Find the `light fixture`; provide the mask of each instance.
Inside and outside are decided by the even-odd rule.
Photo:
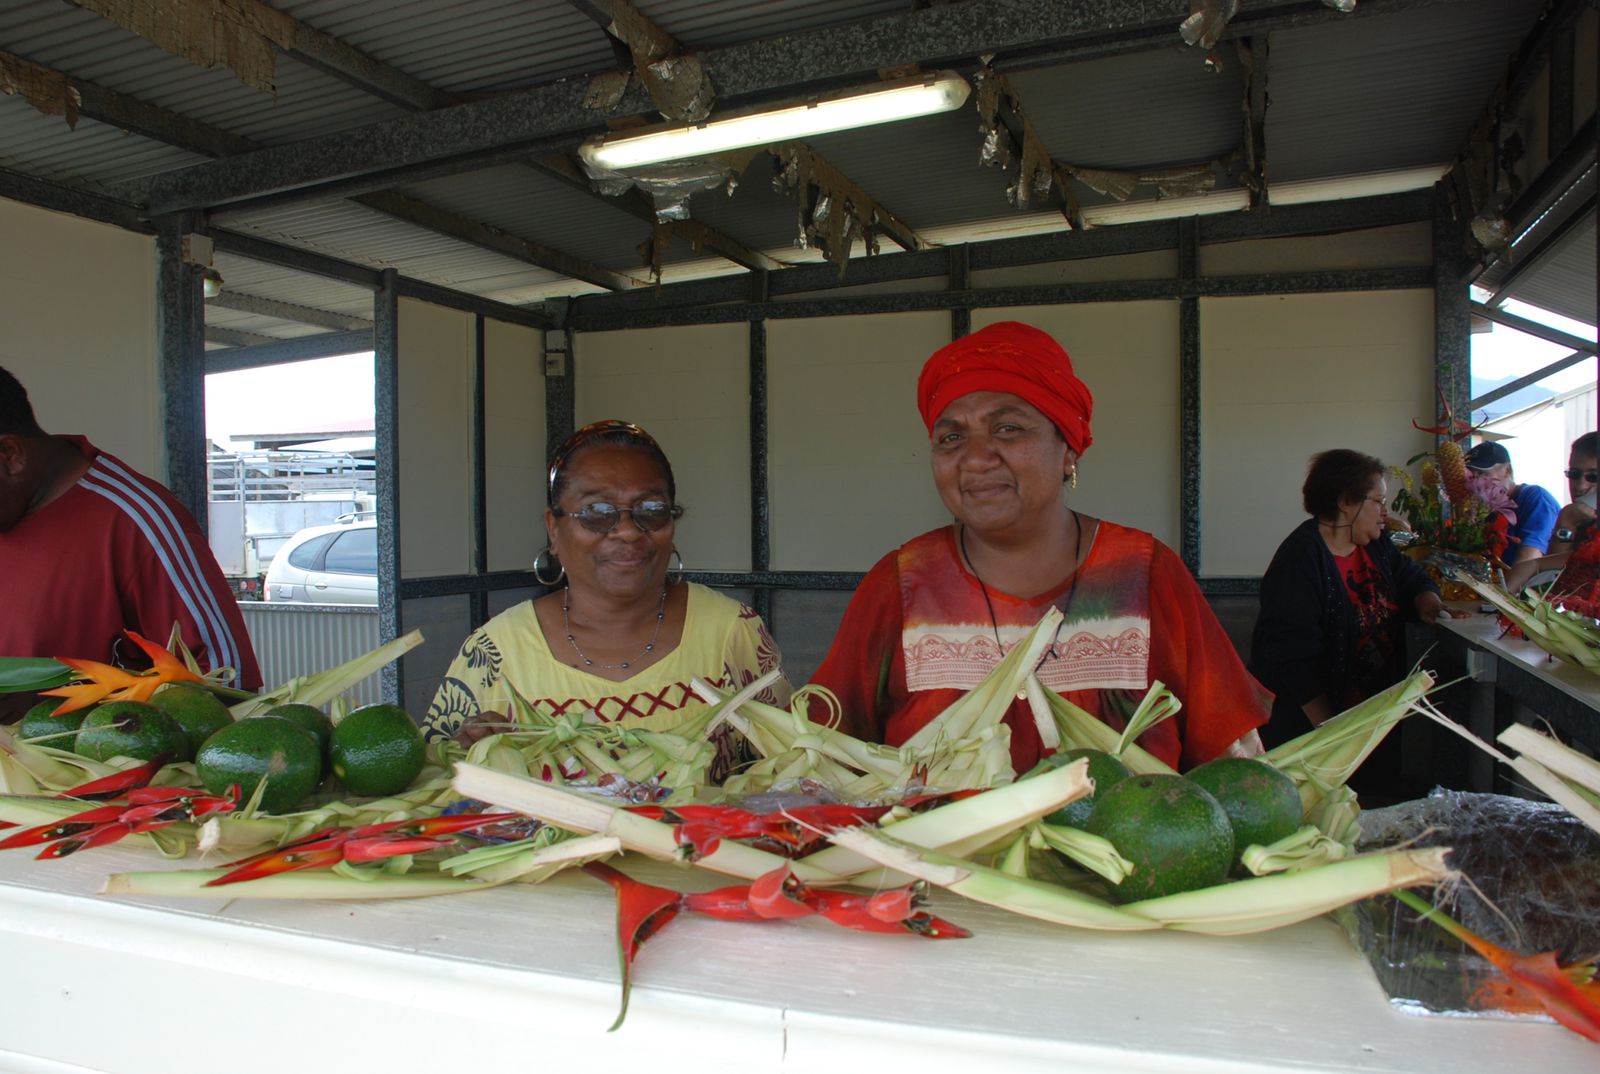
[[[674,124],[595,137],[582,145],[578,153],[591,171],[616,172],[667,161],[706,156],[726,151],[939,113],[961,107],[971,90],[967,82],[954,72],[943,71],[897,79],[793,102],[736,112],[700,122]]]
[[[219,271],[208,265],[202,272],[204,298],[209,299],[217,297],[221,293],[224,281]]]

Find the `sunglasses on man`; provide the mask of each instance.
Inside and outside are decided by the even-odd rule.
[[[1583,470],[1569,469],[1564,471],[1565,476],[1570,480],[1576,480],[1580,478],[1591,484],[1600,483],[1600,471],[1594,470]]]
[[[652,533],[681,517],[684,511],[683,506],[656,500],[640,500],[631,507],[622,507],[603,501],[594,502],[577,511],[568,512],[558,507],[551,508],[551,513],[557,518],[570,517],[588,531],[598,534],[607,534],[617,528],[624,513],[630,515],[635,526],[644,533]]]

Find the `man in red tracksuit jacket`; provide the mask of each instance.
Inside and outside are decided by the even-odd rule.
[[[233,667],[233,686],[258,690],[261,676],[241,614],[222,573],[193,517],[168,490],[80,437],[47,435],[38,425],[25,390],[11,373],[0,367],[0,656],[73,657],[142,667],[142,654],[122,636],[127,628],[165,645],[176,623],[185,642],[205,668]],[[32,695],[0,695],[0,718],[15,718],[33,701]]]

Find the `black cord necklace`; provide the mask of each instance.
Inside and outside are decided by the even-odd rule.
[[[1081,552],[1081,524],[1075,511],[1068,510],[1073,523],[1074,545],[1073,569],[1065,598],[1058,604],[1063,615],[1049,644],[1032,671],[1037,672],[1045,662],[1055,655],[1061,629],[1067,620],[1067,616],[1075,591],[1081,567],[1079,559]],[[976,570],[968,554],[965,543],[965,526],[958,528],[958,545],[961,556],[983,595],[998,649],[1003,652],[1003,645],[998,628],[998,623],[990,592],[986,584]]]

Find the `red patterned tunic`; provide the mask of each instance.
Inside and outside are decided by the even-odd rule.
[[[1142,735],[1138,744],[1171,766],[1185,769],[1220,755],[1230,743],[1267,720],[1271,698],[1246,670],[1186,568],[1175,554],[1147,533],[1101,521],[1080,570],[1054,590],[1023,600],[990,587],[987,594],[961,561],[953,526],[926,533],[880,559],[857,588],[829,653],[812,680],[839,695],[848,729],[871,740],[899,745],[977,683],[1030,631],[1051,604],[1063,608],[1066,618],[1036,671],[1043,683],[1119,730],[1152,681],[1161,680],[1184,704],[1182,712]],[[1011,731],[1013,767],[1020,773],[1032,768],[1044,752],[1026,702],[1017,702],[1004,719]]]

